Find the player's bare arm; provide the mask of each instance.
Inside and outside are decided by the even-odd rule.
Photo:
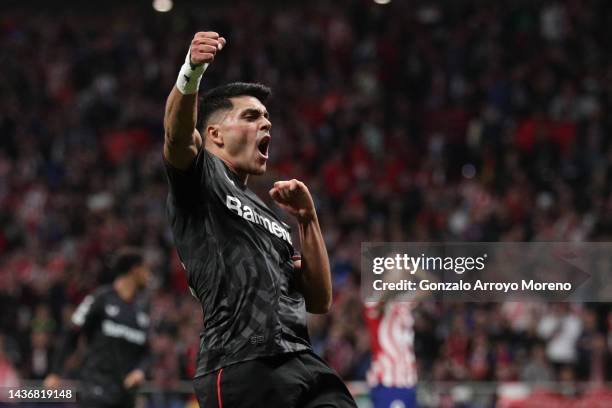
[[[298,283],[298,288],[305,298],[307,311],[311,313],[327,313],[331,307],[332,297],[331,271],[326,247],[322,235],[312,197],[307,187],[300,181],[294,179],[289,181],[278,181],[270,191],[270,195],[280,207],[295,217],[298,222],[302,257],[299,265],[301,270],[300,279]]]
[[[169,96],[166,104],[164,120],[165,138],[163,152],[165,160],[176,168],[184,170],[190,166],[202,144],[202,137],[196,129],[197,113],[197,97],[200,80],[205,70],[214,59],[216,54],[225,45],[226,40],[215,32],[199,32],[194,35],[185,63],[182,68],[176,83]]]

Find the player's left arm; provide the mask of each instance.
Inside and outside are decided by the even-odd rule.
[[[144,348],[143,353],[135,368],[128,373],[124,378],[124,388],[129,389],[141,386],[145,382],[147,374],[150,370],[152,366],[153,362],[153,356],[151,352],[151,348],[149,339],[151,334],[149,332]]]
[[[332,301],[332,293],[331,274],[329,260],[312,197],[307,187],[300,181],[294,179],[289,181],[278,181],[270,191],[270,195],[281,208],[297,218],[301,247],[301,274],[296,285],[305,298],[307,312],[320,314],[329,312]]]
[[[154,361],[151,345],[152,330],[149,328],[146,338],[146,340],[142,347],[142,353],[136,365],[124,378],[123,384],[125,389],[132,389],[140,386],[145,382],[147,375],[150,371]],[[150,316],[150,298],[148,298],[147,303],[144,309],[147,316]],[[149,292],[146,296],[150,296]]]
[[[139,362],[136,367],[127,374],[124,379],[124,387],[127,389],[135,388],[141,386],[145,382],[147,374],[150,370],[153,362],[153,357],[151,353],[150,347],[150,343],[147,342],[145,351],[143,356]]]

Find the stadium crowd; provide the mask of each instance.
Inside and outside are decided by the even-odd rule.
[[[253,188],[264,198],[274,180],[292,178],[304,180],[315,198],[333,269],[335,299],[331,314],[309,316],[312,344],[346,380],[364,380],[370,357],[360,295],[360,244],[365,241],[606,241],[612,239],[612,122],[609,113],[612,91],[612,11],[604,0],[488,2],[479,0],[444,2],[395,1],[383,6],[366,0],[266,5],[243,1],[231,7],[179,5],[169,13],[124,6],[107,10],[35,10],[23,7],[4,10],[0,16],[0,306],[0,386],[24,379],[41,379],[48,371],[57,336],[77,303],[100,282],[109,282],[106,257],[122,244],[142,245],[156,273],[153,305],[155,366],[151,374],[154,385],[170,386],[193,375],[201,317],[198,304],[189,294],[165,219],[166,182],[161,156],[163,108],[194,31],[211,28],[228,38],[228,45],[204,76],[202,88],[236,80],[263,82],[275,92],[269,106],[273,127],[268,174],[253,181]],[[415,346],[420,380],[583,380],[599,382],[612,380],[612,315],[608,304],[467,303],[426,303],[415,312]],[[69,364],[78,367],[78,354]]]

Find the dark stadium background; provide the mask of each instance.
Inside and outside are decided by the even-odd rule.
[[[393,1],[385,6],[369,1],[247,2],[176,2],[169,13],[156,13],[149,2],[2,2],[0,13],[0,386],[44,378],[59,334],[77,303],[100,282],[110,281],[105,258],[122,244],[141,245],[154,266],[157,283],[153,304],[155,368],[144,392],[147,406],[183,406],[189,397],[201,319],[199,305],[189,296],[165,218],[166,185],[161,158],[163,107],[195,30],[210,29],[222,33],[229,43],[203,77],[202,88],[236,80],[264,82],[275,92],[269,107],[273,124],[269,171],[251,184],[264,197],[274,180],[301,178],[314,194],[332,263],[335,297],[331,314],[309,318],[313,347],[341,374],[367,407],[364,379],[370,358],[359,290],[360,243],[366,241],[609,241],[612,231],[611,165],[612,9],[607,1],[466,1]],[[424,406],[487,407],[500,397],[500,383],[522,381],[531,388],[537,381],[553,381],[552,390],[564,393],[557,399],[588,398],[590,387],[611,381],[612,321],[609,304],[426,303],[417,311],[415,348],[419,367],[419,394]],[[558,320],[565,346],[551,354],[543,326]],[[78,356],[69,362],[72,372],[79,366]],[[610,395],[602,392],[597,399],[610,402]]]

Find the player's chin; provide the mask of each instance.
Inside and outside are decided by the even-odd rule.
[[[256,175],[260,175],[264,174],[267,168],[267,157],[264,157],[260,154],[258,154],[251,163],[250,170],[250,174]]]
[[[257,175],[263,175],[266,171],[266,163],[262,163],[264,164],[259,164],[253,167],[252,174]]]

